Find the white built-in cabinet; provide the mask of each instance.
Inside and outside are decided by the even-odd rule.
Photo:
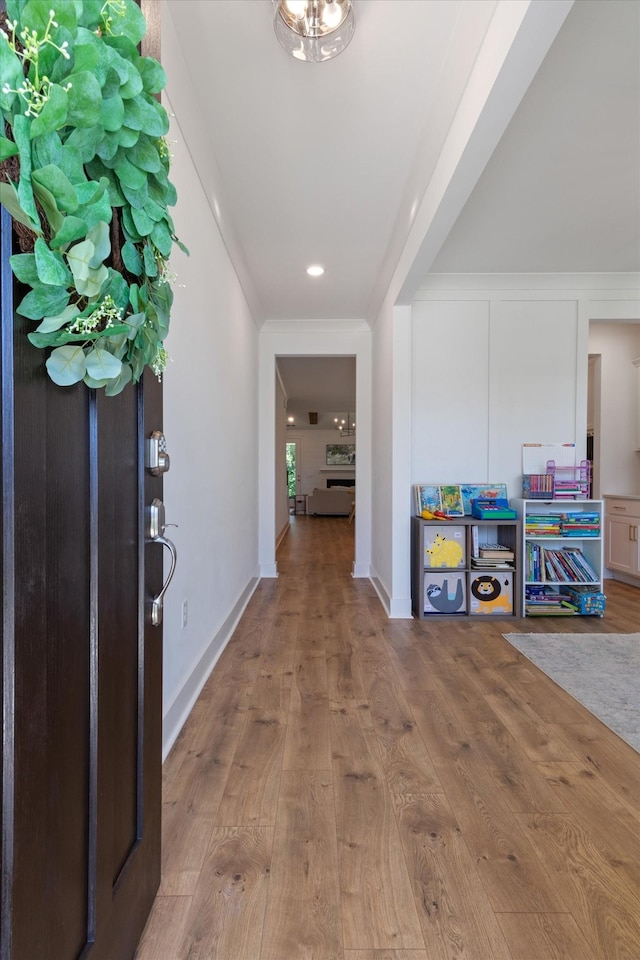
[[[605,566],[612,571],[640,579],[640,497],[605,497],[606,506],[605,521]]]

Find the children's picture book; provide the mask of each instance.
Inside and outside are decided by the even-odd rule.
[[[470,484],[466,483],[461,485],[462,496],[465,515],[472,515],[472,500],[507,499],[507,484],[503,482],[501,483],[484,483]]]
[[[439,489],[439,485],[422,484],[414,485],[414,492],[416,515],[421,517],[423,509],[432,513],[436,510],[442,509],[441,505]]]
[[[448,485],[439,485],[441,509],[447,516],[454,517],[460,517],[464,516],[464,508],[461,488],[459,484],[452,484]]]

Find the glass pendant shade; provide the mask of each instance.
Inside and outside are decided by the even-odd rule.
[[[343,51],[349,43],[353,35],[355,22],[352,0],[274,0],[274,27],[277,38],[282,47],[292,56],[302,61],[319,62],[331,59]]]

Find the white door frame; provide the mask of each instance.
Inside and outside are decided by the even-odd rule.
[[[371,373],[372,331],[364,321],[273,321],[265,324],[260,331],[259,374],[259,441],[258,445],[259,493],[259,564],[261,577],[277,577],[275,514],[275,408],[274,404],[276,356],[356,356],[356,408],[358,417],[355,553],[352,572],[353,577],[369,577],[371,566],[371,409],[372,402]]]

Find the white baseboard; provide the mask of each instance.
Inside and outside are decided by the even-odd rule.
[[[354,561],[352,565],[352,578],[362,578],[369,579],[371,571],[369,564],[361,563],[357,563]]]
[[[254,577],[249,582],[231,612],[215,635],[175,699],[163,717],[163,738],[162,761],[166,759],[211,672],[229,641],[247,605],[260,581],[260,577]]]
[[[373,573],[370,578],[372,584],[387,614],[390,619],[413,619],[411,604],[411,598],[391,598],[378,576]]]

